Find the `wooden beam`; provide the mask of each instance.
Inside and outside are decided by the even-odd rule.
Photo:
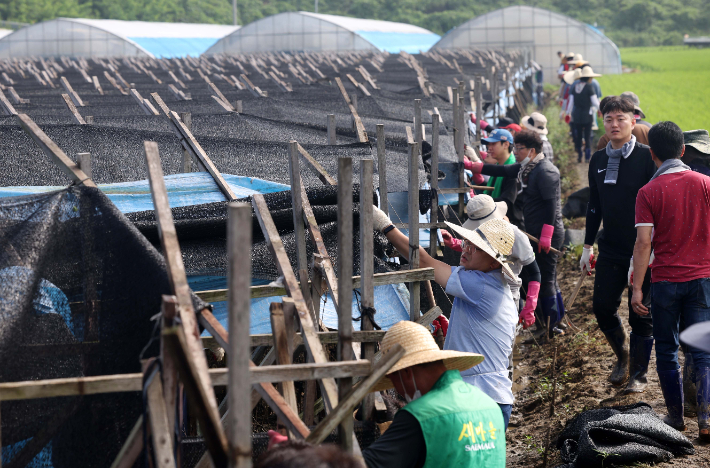
[[[235,194],[195,138],[192,133],[180,119],[178,114],[168,108],[160,97],[158,93],[151,93],[151,98],[171,124],[174,132],[179,139],[184,149],[190,151],[195,158],[205,167],[212,177],[220,190],[229,202],[237,199]]]
[[[433,268],[419,268],[411,270],[405,270],[383,273],[373,274],[373,286],[379,286],[414,281],[434,280]],[[285,287],[261,286],[252,286],[250,289],[250,298],[256,298],[282,296],[287,295]],[[227,300],[227,289],[220,289],[218,290],[212,290],[196,292],[195,294],[203,300],[207,302],[219,302]],[[358,289],[361,287],[361,276],[353,276],[353,288]],[[308,214],[304,197],[304,214],[309,220],[315,218]],[[313,226],[309,222],[308,226],[309,230],[313,235]],[[436,227],[445,227],[445,224],[439,223]],[[420,228],[428,228],[423,223]],[[408,225],[402,225],[404,229]]]
[[[312,169],[324,185],[332,186],[336,185],[336,181],[330,176],[322,165],[315,160],[300,144],[296,143],[298,151],[304,158],[308,164]]]
[[[362,277],[361,300],[361,331],[370,331],[374,330],[374,324],[369,315],[362,312],[368,310],[374,310],[374,286],[373,282],[374,268],[373,206],[373,159],[362,159],[360,164],[360,261]],[[374,406],[374,394],[368,394],[363,401],[363,420],[370,420]],[[361,345],[361,358],[371,362],[375,353],[375,343],[369,343]]]
[[[383,124],[377,124],[376,127],[377,154],[378,160],[378,174],[379,184],[380,206],[383,212],[388,215],[388,203],[387,180],[386,174],[387,174],[386,152],[384,126]]]
[[[227,416],[227,423],[229,438],[229,468],[252,468],[251,434],[252,430],[250,401],[251,387],[248,379],[250,363],[250,347],[248,341],[250,325],[250,300],[248,293],[251,282],[251,255],[252,235],[251,222],[252,218],[250,205],[242,203],[230,203],[228,210],[228,227],[227,240],[229,296],[228,300],[229,322],[229,334],[234,338],[229,344],[228,392],[229,412]]]
[[[338,361],[353,360],[352,335],[353,330],[352,319],[352,304],[353,240],[352,173],[352,159],[348,157],[338,158],[337,236],[338,268],[338,302],[337,306],[338,318],[338,340],[337,353]],[[344,418],[338,426],[338,431],[340,446],[347,453],[353,453],[353,418]],[[341,400],[352,388],[352,378],[341,378],[338,383],[338,393]]]
[[[0,106],[6,116],[18,115],[18,114],[13,105],[9,101],[6,97],[2,90],[0,90]]]
[[[67,175],[77,184],[82,184],[88,187],[96,187],[95,183],[56,145],[37,125],[27,114],[19,114],[15,117],[26,133],[30,136],[40,149]]]
[[[147,390],[147,402],[155,462],[156,468],[175,468],[175,462],[173,448],[173,432],[168,420],[168,413],[163,396],[163,387],[160,373],[156,372],[152,377]]]
[[[371,330],[369,331],[353,331],[353,342],[364,343],[373,343],[380,342],[384,336],[385,331],[377,330]],[[255,335],[250,335],[250,347],[263,346],[274,346],[273,334],[257,334]],[[337,344],[337,332],[318,332],[317,334],[322,344]],[[302,334],[296,333],[293,338],[293,345],[298,346],[303,344]]]
[[[408,193],[409,241],[409,262],[410,268],[419,268],[419,176],[418,169],[419,155],[416,143],[409,143],[409,189]],[[410,282],[410,320],[414,321],[420,317],[420,282]]]
[[[292,325],[294,308],[292,300],[289,300],[290,304],[285,303],[273,302],[270,306],[270,316],[273,334],[275,338],[274,343],[277,355],[277,361],[279,365],[288,365],[292,364],[293,349],[290,343],[289,335],[291,335],[293,330],[288,328],[285,318],[285,314],[291,314],[291,320],[289,320]],[[285,381],[281,383],[281,392],[286,402],[296,414],[298,411],[295,388],[293,381]]]
[[[141,453],[143,449],[143,416],[141,415],[136,422],[110,468],[132,468]]]
[[[266,357],[262,365],[256,366],[252,361],[250,364],[250,381],[255,391],[265,400],[268,405],[293,434],[300,438],[305,438],[310,432],[299,418],[297,413],[295,413],[272,384],[271,382],[279,382],[287,380],[280,376],[275,381],[267,379],[263,382],[255,383],[251,381],[251,376],[263,369],[267,369],[267,373],[273,371],[273,366],[269,365],[274,361],[268,358],[276,355],[272,347],[272,352]],[[200,315],[202,324],[215,338],[226,351],[230,348],[230,344],[229,336],[226,331],[219,323],[208,309],[204,309]],[[251,398],[251,408],[253,409],[260,399]],[[295,365],[289,365],[287,370],[292,373]],[[315,372],[315,369],[309,369],[308,372]]]
[[[67,94],[62,94],[62,98],[72,116],[74,123],[81,125],[86,125],[86,122],[77,110],[69,95]]]
[[[268,246],[275,258],[278,271],[284,278],[284,284],[289,295],[294,299],[305,340],[306,348],[312,357],[315,363],[324,363],[328,361],[327,357],[320,341],[317,336],[315,325],[306,306],[295,276],[291,268],[288,257],[265,201],[263,195],[257,194],[252,197],[252,205]],[[327,409],[333,408],[337,403],[337,392],[335,381],[331,379],[324,379],[320,383]]]
[[[432,135],[431,178],[430,184],[432,191],[432,198],[430,212],[430,222],[434,223],[438,223],[438,194],[439,150],[439,133],[440,117],[438,113],[432,115]],[[430,255],[436,259],[438,240],[437,229],[433,227],[430,231]]]
[[[313,444],[319,444],[323,442],[343,419],[348,418],[352,419],[352,412],[359,403],[379,381],[399,360],[405,353],[404,348],[397,344],[388,350],[374,367],[372,372],[358,385],[354,387],[342,398],[340,403],[331,413],[326,416],[308,437],[306,441]]]
[[[340,78],[335,76],[336,83],[345,101],[349,108],[355,122],[356,131],[358,136],[358,141],[361,143],[365,143],[369,141],[366,131],[356,109],[353,104],[344,87]]]
[[[175,353],[185,353],[185,361],[179,364],[182,368],[181,375],[186,388],[190,387],[192,395],[200,409],[198,411],[207,444],[210,448],[210,453],[217,468],[226,463],[227,440],[219,420],[215,396],[209,376],[207,363],[199,336],[196,318],[174,224],[168,200],[157,143],[145,141],[144,145],[151,193],[168,275],[172,291],[178,300],[181,323],[185,331],[178,337],[172,337],[172,346]]]

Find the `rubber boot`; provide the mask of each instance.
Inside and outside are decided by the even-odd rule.
[[[585,162],[588,163],[590,162],[591,156],[591,147],[586,147],[585,150]]]
[[[697,397],[696,378],[692,355],[684,346],[680,346],[684,354],[683,379],[684,403],[684,413],[685,417],[695,417],[697,413]]]
[[[617,360],[608,381],[614,385],[621,385],[626,379],[628,370],[629,354],[626,344],[627,335],[622,325],[609,331],[605,331],[603,332],[605,336],[616,356]]]
[[[699,432],[699,438],[703,441],[710,442],[710,410],[709,406],[710,400],[710,368],[704,367],[696,369],[697,399],[697,413]]]
[[[658,371],[658,377],[668,413],[663,419],[664,423],[679,431],[685,431],[687,428],[684,422],[683,415],[683,395],[682,378],[680,369],[668,371]]]
[[[647,384],[647,372],[654,342],[654,337],[645,337],[636,335],[632,332],[629,340],[630,344],[629,357],[629,380],[623,394],[638,393],[644,392]]]
[[[565,330],[568,328],[567,325],[563,319],[565,315],[566,311],[564,304],[564,300],[563,300],[561,291],[558,290],[556,294],[556,299],[557,309],[559,313],[560,320],[558,326],[560,329]]]
[[[548,316],[550,325],[549,336],[550,340],[557,335],[564,335],[564,331],[557,327],[557,325],[560,321],[561,317],[558,308],[557,300],[556,296],[552,296],[539,298],[538,302],[540,305],[542,313],[542,317],[545,322],[546,327]]]

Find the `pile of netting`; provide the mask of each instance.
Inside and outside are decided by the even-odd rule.
[[[578,415],[569,422],[559,436],[557,446],[565,463],[556,468],[600,468],[615,465],[630,465],[670,461],[674,456],[695,454],[695,450],[692,443],[683,435],[663,422],[648,404],[642,402],[631,405],[589,410]]]
[[[140,359],[157,355],[157,345],[148,346],[155,328],[151,318],[160,312],[161,296],[171,292],[162,256],[98,189],[72,187],[62,191],[26,197],[0,199],[0,373],[0,382],[7,382],[107,375],[141,372]],[[136,392],[10,401],[2,401],[2,460],[13,466],[24,466],[35,458],[34,466],[74,467],[109,466],[142,412],[141,396]],[[207,306],[195,297],[195,307],[199,310]]]

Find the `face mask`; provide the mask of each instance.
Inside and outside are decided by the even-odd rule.
[[[528,156],[521,161],[520,164],[524,166],[525,165],[531,160],[530,155],[530,151],[532,151],[531,149],[528,153]]]
[[[408,404],[418,399],[422,396],[420,390],[418,390],[414,376],[412,376],[412,380],[414,385],[415,391],[413,397],[410,397],[407,393],[402,379],[401,372],[398,372],[398,373],[402,387],[405,391],[404,397]]]

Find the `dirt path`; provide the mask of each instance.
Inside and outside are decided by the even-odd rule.
[[[592,295],[594,276],[586,279],[572,309],[567,311],[572,323],[578,328],[569,327],[566,335],[548,344],[521,346],[521,358],[515,376],[516,399],[512,420],[518,423],[518,427],[510,427],[507,434],[507,467],[526,467],[541,466],[543,449],[550,428],[554,448],[557,436],[568,420],[584,410],[646,401],[660,415],[665,415],[666,411],[657,376],[654,351],[649,367],[649,383],[645,393],[626,396],[620,394],[622,388],[611,385],[607,380],[615,359],[592,313]],[[697,419],[685,418],[688,429],[684,434],[695,444],[696,454],[656,465],[660,467],[699,467],[710,466],[710,444],[701,444],[697,436]],[[577,260],[568,256],[559,264],[558,277],[565,301],[569,296],[580,276]],[[555,345],[558,349],[556,414],[550,419],[549,412],[552,386],[550,371]],[[619,312],[625,326],[629,332],[627,298],[624,294]],[[547,465],[553,467],[561,463],[558,450],[552,448]],[[578,169],[580,173],[580,182],[586,181],[586,165],[582,164]]]

